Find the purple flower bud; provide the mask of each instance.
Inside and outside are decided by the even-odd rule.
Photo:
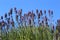
[[[10,12],[9,11],[8,16],[10,16]]]
[[[18,15],[16,15],[16,21],[18,21]]]
[[[38,9],[36,9],[36,13],[38,14]]]
[[[21,17],[22,11],[22,10],[21,8],[18,12]]]
[[[13,19],[12,19],[11,23],[14,28],[14,23]]]
[[[4,20],[3,22],[2,20],[2,26],[6,25],[5,24]]]
[[[40,10],[40,15],[43,15],[42,10]]]
[[[53,31],[54,29],[54,24],[53,26]]]
[[[48,10],[49,15],[50,15],[51,11],[52,10]]]
[[[24,20],[24,16],[21,16],[21,20],[23,21]]]
[[[53,11],[51,11],[51,15],[53,15]]]
[[[5,18],[7,18],[7,13],[5,13]]]
[[[45,15],[46,14],[46,10],[44,10]]]
[[[28,12],[28,16],[31,16],[31,12]]]
[[[3,16],[1,16],[1,19],[3,19]]]
[[[17,10],[15,6],[14,10],[16,14],[17,12]]]
[[[40,17],[40,12],[38,15],[38,20]]]
[[[31,20],[29,18],[29,23],[31,26]]]
[[[11,7],[10,12],[11,16],[12,14],[13,9]]]

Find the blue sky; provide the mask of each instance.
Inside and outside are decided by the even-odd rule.
[[[25,11],[25,13],[29,11],[34,10],[34,12],[36,8],[40,10],[40,9],[44,10],[45,9],[48,11],[50,9],[54,11],[54,19],[55,21],[60,18],[60,13],[59,15],[60,11],[60,0],[0,0],[0,16],[4,15],[4,13],[9,11],[10,7],[11,8],[17,7],[17,9],[21,9],[22,7],[23,11],[23,14]]]

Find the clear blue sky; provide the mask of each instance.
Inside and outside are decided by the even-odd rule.
[[[3,15],[4,15],[4,13],[9,11],[10,7],[11,8],[17,7],[18,9],[22,8],[23,9],[23,13],[26,12],[28,12],[29,9],[29,11],[34,10],[34,12],[36,8],[44,10],[45,8],[48,12],[48,9],[50,9],[54,11],[54,19],[55,21],[60,18],[60,0],[0,0],[0,16]]]

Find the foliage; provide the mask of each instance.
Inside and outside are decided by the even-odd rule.
[[[17,27],[19,28],[14,29],[16,28],[12,28],[7,34],[6,36],[6,34],[2,35],[2,40],[53,40],[53,36],[50,30],[48,29],[50,28],[44,27]]]

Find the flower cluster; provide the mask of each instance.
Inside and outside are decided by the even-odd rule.
[[[1,28],[3,29],[3,27],[6,28],[14,27],[14,29],[17,23],[18,27],[21,26],[19,27],[23,26],[22,27],[26,26],[24,27],[28,26],[32,27],[31,26],[36,26],[38,24],[39,28],[41,26],[49,26],[49,24],[48,24],[50,19],[48,18],[46,14],[47,14],[47,11],[45,9],[44,11],[40,10],[40,12],[37,8],[36,11],[36,13],[33,12],[33,10],[26,13],[25,12],[23,16],[22,13],[23,10],[22,9],[17,10],[16,6],[14,9],[12,7],[7,14],[6,12],[4,16],[1,16],[0,21]],[[48,10],[49,18],[52,14],[53,16],[53,11],[52,10]],[[13,14],[15,14],[15,18],[14,19]],[[38,22],[37,24],[35,20],[36,20],[36,18]],[[15,21],[13,20],[16,19]],[[37,17],[36,15],[37,13]],[[52,25],[52,27],[53,27],[53,26]],[[36,24],[36,25],[35,25],[35,24]]]

